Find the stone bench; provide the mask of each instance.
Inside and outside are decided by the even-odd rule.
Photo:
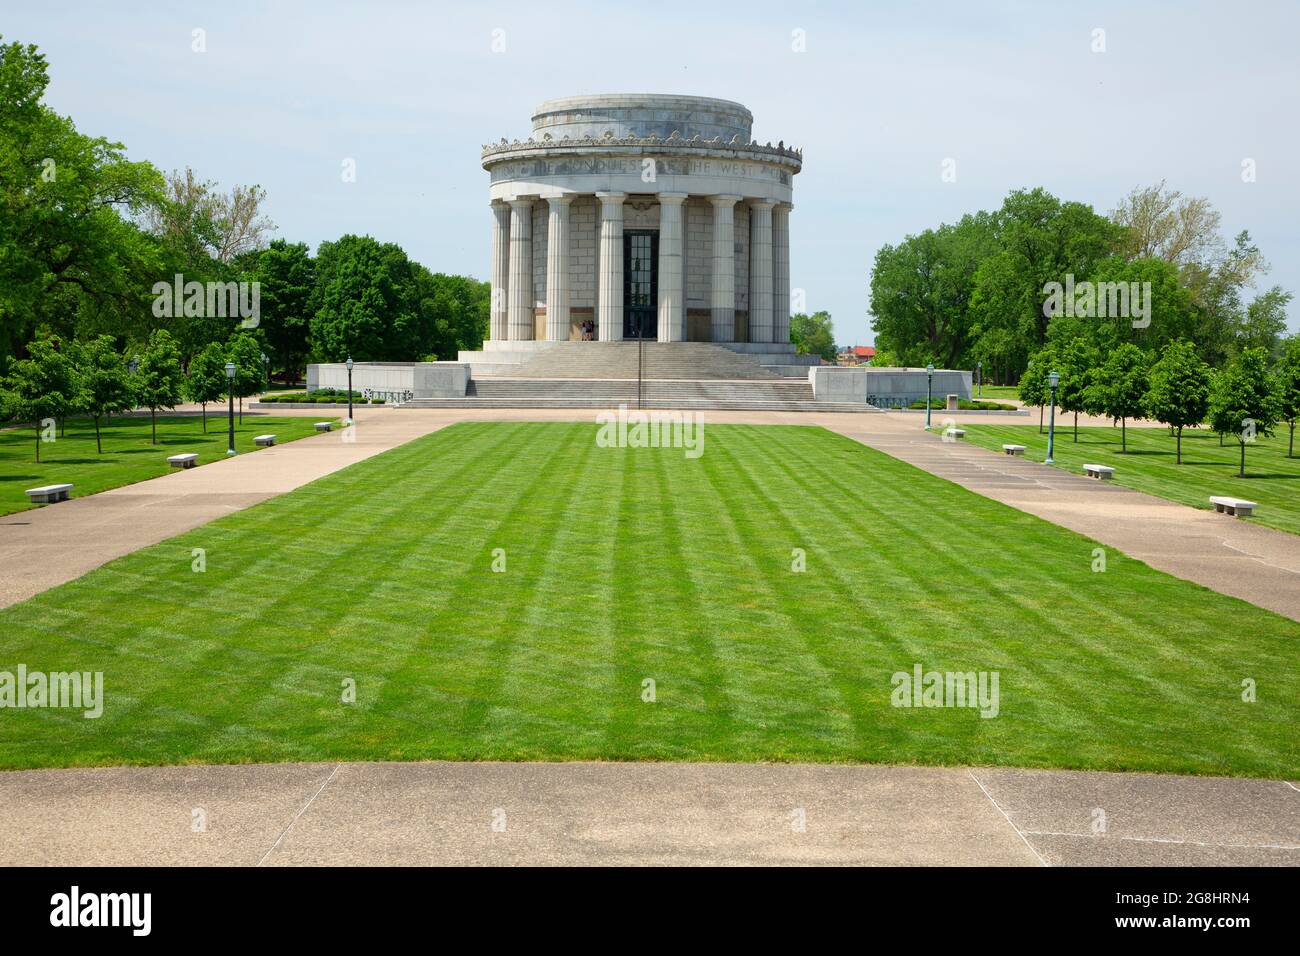
[[[943,434],[946,436],[950,436],[955,439],[965,438],[964,437],[966,433],[964,429],[956,428],[950,428],[945,430]]]
[[[1023,456],[1026,450],[1026,446],[1011,444],[1005,444],[1001,446],[1006,455],[1019,456]]]
[[[327,421],[323,422],[317,422],[314,426],[316,431],[321,432],[330,432],[332,427],[332,422]]]
[[[1238,517],[1247,517],[1252,515],[1258,504],[1247,500],[1221,496],[1212,496],[1208,499],[1215,505],[1216,512],[1229,514]]]
[[[25,493],[32,503],[52,503],[67,500],[69,496],[69,492],[74,486],[69,483],[64,484],[54,484],[26,490]]]
[[[198,457],[197,453],[182,453],[167,457],[168,462],[172,467],[179,468],[192,468],[196,466]]]
[[[1113,467],[1096,464],[1084,464],[1082,467],[1085,474],[1089,477],[1100,480],[1109,480],[1113,477],[1115,470]]]
[[[275,445],[276,435],[274,434],[265,434],[263,435],[255,436],[254,441],[255,445],[261,447],[267,447]]]

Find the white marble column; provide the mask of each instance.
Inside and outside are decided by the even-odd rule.
[[[533,293],[531,224],[533,199],[525,198],[510,201],[509,269],[508,288],[508,331],[510,340],[530,340],[534,339],[535,319],[535,305]]]
[[[683,206],[687,193],[660,193],[658,197],[660,203],[658,273],[658,340],[662,342],[679,342],[686,340],[686,328],[684,302],[683,214]]]
[[[510,214],[509,206],[503,200],[493,200],[491,206],[493,215],[492,238],[490,324],[489,339],[501,341],[508,339],[508,294]]]
[[[749,338],[751,342],[767,343],[773,341],[773,275],[772,212],[775,204],[770,201],[750,200],[749,309]]]
[[[623,270],[623,204],[627,194],[622,192],[596,192],[601,204],[598,295],[598,339],[602,341],[617,341],[623,338],[624,277]]]
[[[551,193],[544,196],[548,203],[549,214],[548,221],[546,281],[546,340],[551,341],[567,341],[570,335],[569,246],[570,220],[570,204],[574,194]]]
[[[793,207],[788,203],[778,203],[772,213],[772,258],[773,342],[784,344],[790,342],[790,271],[789,248],[789,213]]]
[[[731,195],[709,197],[713,210],[711,313],[712,342],[730,342],[734,340],[735,330],[734,206],[742,197]]]

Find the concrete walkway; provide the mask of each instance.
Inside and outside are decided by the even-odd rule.
[[[35,771],[0,773],[0,865],[203,865],[678,864],[1059,865],[1300,865],[1300,790],[1287,782],[1152,775],[986,769],[816,765],[640,764],[344,763]]]

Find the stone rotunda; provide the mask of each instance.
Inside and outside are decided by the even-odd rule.
[[[789,353],[789,226],[793,177],[801,169],[802,153],[779,142],[762,144],[751,139],[752,113],[740,103],[705,97],[638,94],[579,96],[547,101],[537,108],[528,140],[503,140],[482,148],[482,165],[489,172],[492,216],[491,321],[485,352],[529,352],[556,342],[648,340],[722,344],[744,352]]]

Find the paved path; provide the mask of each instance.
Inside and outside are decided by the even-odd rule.
[[[986,769],[811,765],[644,764],[343,763],[0,772],[0,865],[828,864],[937,865],[1300,865],[1300,790],[1288,782],[1152,775]]]
[[[433,763],[136,768],[0,772],[0,864],[619,863],[1257,864],[1300,865],[1300,788],[1293,782],[993,769],[760,765]],[[920,416],[709,412],[707,422],[822,425],[990,497],[1087,535],[1171,573],[1300,619],[1300,538],[1189,508],[965,444],[948,444],[920,430]],[[0,518],[0,605],[12,603],[129,553],[461,420],[593,420],[593,412],[576,410],[516,411],[359,409],[355,444],[333,432],[63,504]],[[505,812],[506,830],[492,831],[493,810]],[[195,809],[206,815],[205,831],[191,829]],[[1105,814],[1105,834],[1092,832],[1098,809]],[[802,832],[793,827],[799,809],[807,822]]]

